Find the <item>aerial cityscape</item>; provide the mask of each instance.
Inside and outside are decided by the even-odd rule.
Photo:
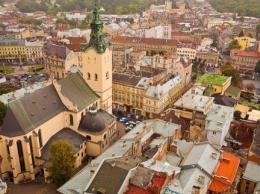
[[[0,194],[238,194],[260,194],[260,0],[101,0],[0,0]]]

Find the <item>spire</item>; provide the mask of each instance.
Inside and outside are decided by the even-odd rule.
[[[100,19],[100,11],[104,10],[101,8],[96,4],[95,3],[95,7],[93,11],[93,17],[91,23],[91,28],[90,41],[87,43],[83,44],[83,49],[84,51],[91,47],[95,49],[97,53],[104,53],[107,47],[107,45],[104,39],[103,34],[103,23]]]

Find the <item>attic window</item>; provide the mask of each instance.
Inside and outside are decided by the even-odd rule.
[[[30,113],[32,117],[33,115],[34,117],[34,113],[33,112]]]
[[[56,101],[53,101],[53,104],[56,104]]]
[[[46,110],[46,107],[43,107],[43,110]]]
[[[47,98],[47,96],[48,95],[44,94],[44,98]]]
[[[32,102],[34,105],[36,103],[33,99]]]

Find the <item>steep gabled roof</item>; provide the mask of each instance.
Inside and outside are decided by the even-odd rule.
[[[84,80],[80,74],[78,73],[74,73],[76,74],[72,74],[63,79],[59,80],[58,83],[59,84],[61,85],[61,93],[77,106],[78,110],[80,111],[82,110],[93,103],[99,99],[99,97],[90,87]]]
[[[9,104],[3,124],[0,130],[0,134],[6,136],[11,137],[24,135],[65,110],[66,108],[61,101],[53,85],[50,85],[22,98],[12,102]]]

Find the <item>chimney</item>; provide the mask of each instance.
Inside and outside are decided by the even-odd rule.
[[[92,177],[94,175],[95,171],[94,170],[90,170],[90,176]]]
[[[198,181],[202,184],[206,183],[205,182],[205,177],[203,176],[199,176]]]

